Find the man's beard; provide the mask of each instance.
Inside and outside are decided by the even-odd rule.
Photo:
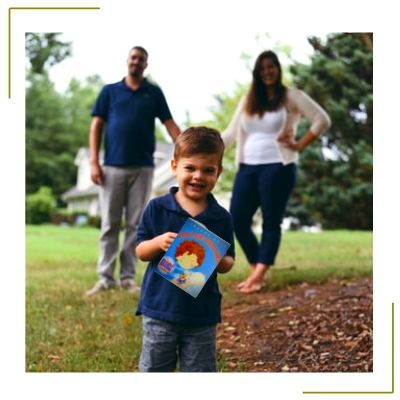
[[[140,78],[142,76],[142,72],[138,70],[134,71],[129,71],[129,75],[133,78]]]

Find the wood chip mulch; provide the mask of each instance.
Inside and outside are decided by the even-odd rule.
[[[224,304],[223,313],[223,322],[219,324],[217,338],[218,355],[224,360],[224,371],[271,372],[371,372],[373,368],[372,345],[372,278],[362,278],[351,280],[332,280],[320,285],[313,285],[305,283],[274,292],[264,290],[258,293],[249,295],[238,293],[234,304]]]

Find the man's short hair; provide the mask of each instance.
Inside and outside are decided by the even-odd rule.
[[[181,157],[188,157],[199,154],[217,155],[219,160],[219,165],[222,166],[222,160],[225,147],[219,131],[215,129],[204,126],[198,126],[196,127],[190,127],[180,134],[177,138],[175,144],[174,159],[177,160]]]
[[[146,57],[147,60],[148,58],[148,53],[146,49],[140,46],[135,46],[131,48],[130,52],[134,50],[138,50],[144,53]]]

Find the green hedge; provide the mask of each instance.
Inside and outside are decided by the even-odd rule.
[[[54,211],[55,211],[56,203],[54,195],[53,197],[52,189],[44,186],[39,188],[37,192],[33,194],[27,195],[26,200],[26,222],[29,224],[41,224],[50,222]]]

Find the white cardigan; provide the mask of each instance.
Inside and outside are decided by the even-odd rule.
[[[289,149],[283,146],[278,140],[289,135],[295,138],[299,121],[302,115],[311,122],[310,131],[317,136],[321,135],[331,126],[331,121],[327,113],[310,97],[304,92],[296,88],[288,88],[284,105],[284,122],[282,128],[277,137],[278,151],[284,165],[298,161],[298,152]],[[226,147],[237,140],[236,155],[236,166],[243,161],[243,151],[245,136],[241,122],[246,96],[243,96],[240,101],[228,126],[221,134]]]

